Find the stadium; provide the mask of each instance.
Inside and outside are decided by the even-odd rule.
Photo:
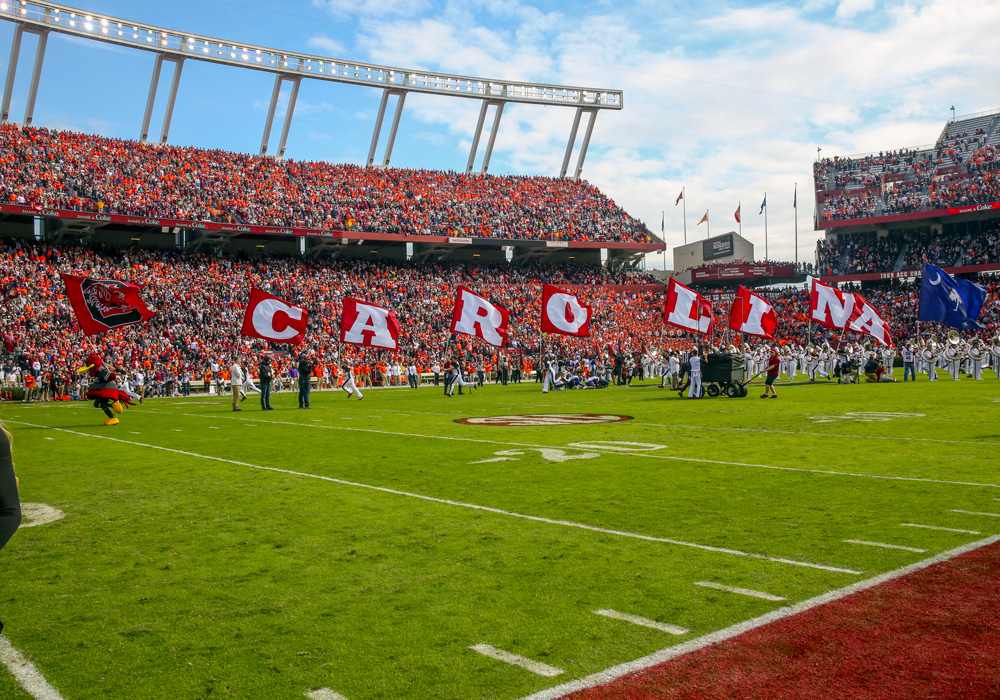
[[[799,87],[673,76],[647,52],[642,7],[601,16],[589,5],[551,17],[528,5],[456,11],[420,3],[302,3],[271,9],[211,0],[192,13],[112,2],[88,8],[11,0],[0,3],[0,37],[10,45],[0,123],[0,699],[247,697],[322,700],[756,698],[997,698],[1000,485],[995,471],[1000,377],[1000,111],[969,96],[978,111],[935,120],[915,113],[904,89],[892,110],[810,96]],[[659,80],[746,98],[741,122],[717,128],[711,107],[665,136],[663,125],[681,100],[663,100]],[[752,102],[788,121],[818,110],[789,152],[784,132],[755,153],[735,144],[769,137]],[[681,144],[695,130],[736,139],[706,155]],[[843,3],[823,11],[838,32],[868,12]],[[523,18],[510,50],[494,47],[505,12]],[[755,173],[740,191],[721,183],[719,153],[739,178]],[[523,38],[541,32],[571,53],[550,55]],[[236,105],[249,84],[269,94],[250,110]],[[1000,13],[986,2],[978,25],[995,27]],[[724,15],[704,15],[692,27],[717,27]],[[735,198],[735,215],[708,215]],[[931,7],[914,18],[939,26]],[[465,62],[490,51],[504,61]]]

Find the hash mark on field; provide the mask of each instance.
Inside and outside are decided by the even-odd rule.
[[[888,549],[894,549],[920,553],[926,552],[928,550],[923,549],[877,542],[865,541],[850,539],[846,539],[842,542],[883,548]]]
[[[767,561],[859,576],[861,571],[776,557],[744,551],[605,528],[569,521],[559,520],[509,511],[492,507],[468,503],[397,490],[390,488],[290,470],[266,466],[166,447],[116,438],[105,435],[85,433],[68,429],[45,426],[18,421],[11,421],[29,427],[42,428],[84,437],[99,439],[241,466],[314,479],[442,504],[466,508],[537,522],[653,542],[658,542],[718,553],[740,556]]]
[[[343,696],[335,692],[328,688],[322,688],[315,690],[306,692],[304,695],[311,700],[347,700]]]
[[[0,634],[0,660],[15,678],[24,690],[36,700],[63,700],[62,696],[54,687],[50,685],[32,663],[17,650],[4,635]]]
[[[687,634],[690,630],[677,626],[663,623],[633,615],[619,612],[607,609],[609,610],[598,610],[594,611],[595,614],[614,619],[628,622],[676,635],[682,635]]]
[[[904,523],[900,526],[912,527],[933,530],[976,535],[982,534],[981,532],[977,531],[944,527],[909,523]]]
[[[513,665],[518,666],[538,675],[546,677],[553,677],[562,674],[563,670],[546,664],[528,659],[494,647],[487,644],[477,644],[468,648],[485,656]]]
[[[713,582],[705,581],[695,582],[694,585],[710,588],[733,593],[762,599],[772,601],[781,601],[786,600],[786,598],[759,591],[737,587],[733,587]]]
[[[221,429],[217,426],[206,426],[210,429]]]
[[[524,697],[519,700],[557,700],[573,692],[603,685],[623,676],[650,668],[681,656],[707,647],[778,621],[840,599],[857,592],[869,589],[881,584],[995,543],[1000,542],[1000,535],[994,535],[978,541],[963,545],[893,571],[828,592],[804,601],[777,609],[760,616],[682,643],[670,646],[638,659],[611,667],[585,677],[563,683]]]
[[[950,512],[965,514],[984,516],[993,517],[1000,517],[1000,513],[982,512],[963,510],[952,509]]]

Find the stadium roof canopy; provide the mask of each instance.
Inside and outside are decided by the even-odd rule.
[[[140,140],[146,141],[163,61],[175,64],[163,125],[159,137],[160,144],[167,141],[172,111],[183,64],[188,59],[274,73],[275,81],[259,154],[266,155],[281,86],[287,80],[292,88],[276,156],[283,155],[300,82],[303,78],[374,87],[383,91],[366,165],[375,165],[377,146],[389,99],[395,97],[395,110],[381,165],[388,166],[406,94],[417,93],[481,100],[481,108],[465,173],[473,172],[489,109],[493,108],[492,123],[479,171],[486,173],[505,103],[515,103],[576,108],[560,175],[566,177],[574,149],[579,152],[571,177],[579,179],[599,109],[621,110],[624,96],[620,90],[535,83],[458,75],[384,66],[265,47],[232,40],[203,36],[52,3],[24,0],[0,0],[0,18],[16,23],[0,114],[0,121],[7,122],[22,36],[25,31],[39,36],[24,122],[30,126],[49,31],[156,53]],[[583,116],[587,116],[582,143],[576,147]]]

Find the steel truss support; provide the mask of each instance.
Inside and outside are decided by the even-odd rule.
[[[38,41],[33,69],[27,99],[23,125],[31,125],[33,118],[33,114],[49,31],[48,29],[39,29],[26,26],[20,23],[16,23],[10,56],[0,112],[0,122],[8,121],[17,65],[23,33],[27,32],[38,36]]]
[[[399,125],[407,91],[397,89],[385,88],[383,92],[375,124],[367,161],[367,167],[373,167],[382,125],[390,96],[394,94],[397,98],[394,114],[389,133],[381,166],[385,168],[389,166],[391,155]]]
[[[465,173],[469,174],[473,171],[488,110],[490,106],[495,107],[494,117],[480,171],[481,175],[487,172],[504,107],[504,102],[495,100],[483,100],[472,143]]]
[[[184,60],[184,57],[173,57],[158,53],[155,60],[142,125],[140,141],[144,143],[148,141],[149,127],[156,96],[163,62],[168,61],[175,64],[163,120],[159,143],[164,144],[167,140]]]
[[[598,110],[593,108],[577,108],[574,118],[559,177],[566,177],[570,161],[576,142],[581,119],[584,113],[588,113],[589,117],[572,179],[579,179],[581,174],[595,123]]]
[[[291,76],[279,73],[275,75],[275,80],[264,128],[259,155],[267,155],[268,143],[273,125],[274,118],[283,82],[287,80],[292,86],[287,106],[276,156],[280,160],[286,149],[287,140],[300,86],[301,78],[296,76]]]

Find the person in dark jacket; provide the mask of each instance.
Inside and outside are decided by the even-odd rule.
[[[2,424],[0,424],[0,551],[6,544],[21,524],[21,511],[16,478],[14,474],[12,458],[10,435]],[[0,633],[4,623],[0,622]]]
[[[311,386],[311,375],[315,366],[315,363],[312,357],[314,351],[310,350],[299,355],[297,362],[299,397],[299,409],[310,409],[309,398]]]
[[[261,396],[260,398],[262,411],[269,411],[274,410],[270,404],[271,387],[274,376],[270,356],[265,354],[261,356],[258,368]]]

